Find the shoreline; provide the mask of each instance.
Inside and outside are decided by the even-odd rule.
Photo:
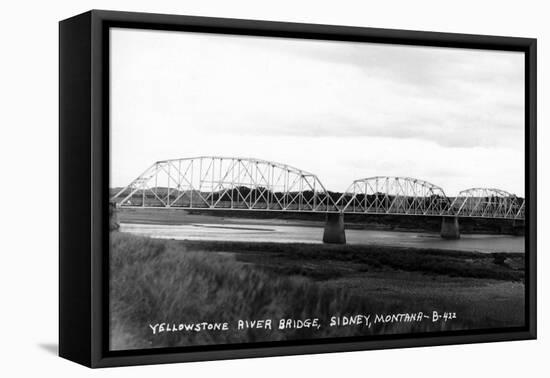
[[[153,208],[135,209],[117,208],[117,215],[122,223],[136,223],[156,225],[184,225],[192,223],[216,223],[262,225],[299,226],[323,228],[325,224],[325,214],[321,213],[302,214],[290,213],[265,214],[251,211],[233,212],[222,210],[211,211],[205,210],[170,209],[157,209]],[[351,230],[359,230],[413,232],[439,233],[441,228],[441,217],[419,216],[383,215],[369,215],[345,214],[345,228]],[[460,222],[461,234],[499,235],[524,236],[521,232],[516,232],[509,221],[497,219],[493,220],[481,219],[471,219],[463,218]],[[480,221],[484,226],[477,225]]]
[[[322,244],[323,229],[320,225],[312,226],[306,223],[300,224],[292,223],[280,224],[280,222],[241,222],[237,221],[227,222],[213,218],[208,219],[192,217],[182,224],[143,223],[136,220],[128,223],[124,221],[120,223],[120,231],[159,239],[190,240],[262,243],[268,243],[272,242],[283,243]],[[524,253],[525,238],[519,236],[475,234],[463,234],[460,239],[454,240],[442,239],[438,233],[426,231],[419,232],[411,230],[386,230],[352,229],[346,228],[347,245],[366,246],[375,246],[422,248],[448,251],[457,250],[491,253],[496,252]]]

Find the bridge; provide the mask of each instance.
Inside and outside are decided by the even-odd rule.
[[[492,188],[474,188],[463,190],[455,197],[448,197],[442,188],[426,181],[408,177],[375,176],[356,180],[342,193],[328,191],[315,174],[284,164],[264,160],[248,158],[208,156],[157,161],[125,187],[119,190],[111,199],[119,208],[150,208],[241,211],[326,213],[326,222],[323,240],[329,243],[345,243],[344,214],[374,214],[412,216],[432,216],[442,218],[441,236],[445,238],[460,238],[458,218],[475,218],[504,219],[521,222],[525,220],[525,200],[503,190]]]

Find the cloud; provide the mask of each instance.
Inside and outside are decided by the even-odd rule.
[[[198,41],[186,41],[188,48],[180,50],[165,46],[167,51],[145,62],[146,68],[154,71],[153,75],[145,77],[136,71],[141,89],[129,96],[127,106],[132,107],[138,102],[162,121],[174,125],[191,124],[207,133],[237,133],[249,135],[298,136],[387,136],[428,140],[444,146],[488,146],[511,145],[523,132],[523,62],[521,54],[474,50],[370,44],[273,39],[268,42],[260,38],[221,37],[224,41],[198,36]]]
[[[457,189],[471,177],[498,186],[494,164],[510,167],[501,181],[510,187],[515,182],[523,182],[523,165],[518,162],[523,153],[524,121],[524,62],[522,53],[459,49],[252,37],[206,35],[195,33],[118,30],[112,34],[111,84],[113,169],[120,171],[140,171],[132,165],[170,157],[187,156],[192,152],[201,154],[221,152],[282,161],[316,173],[321,171],[332,184],[376,172],[380,174],[413,170],[422,178],[438,184],[438,177]],[[331,144],[339,151],[329,163]],[[358,166],[345,164],[345,159],[358,161]],[[496,161],[480,163],[481,158]],[[404,164],[410,164],[412,168],[402,169]],[[377,149],[378,154],[365,153]],[[299,140],[299,145],[288,140]]]

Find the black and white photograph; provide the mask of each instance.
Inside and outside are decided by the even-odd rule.
[[[114,351],[318,340],[385,337],[516,329],[526,327],[526,197],[525,52],[512,51],[141,29],[115,27],[109,28],[109,181],[110,223],[108,258],[109,350]]]
[[[543,2],[462,1],[455,4],[435,0],[397,1],[247,0],[97,0],[42,2],[8,2],[2,24],[2,206],[2,310],[1,377],[112,377],[289,378],[297,376],[323,378],[367,376],[420,378],[537,377],[547,370],[550,330],[544,323],[550,307],[545,288],[550,287],[549,220],[550,157],[547,101],[549,88],[550,29]]]
[[[208,378],[352,378],[356,377],[499,378],[539,377],[547,370],[550,330],[544,323],[549,312],[550,226],[550,152],[549,109],[550,25],[545,1],[391,1],[255,0],[60,0],[53,2],[33,0],[5,3],[2,35],[2,225],[0,377],[111,378],[191,377]]]

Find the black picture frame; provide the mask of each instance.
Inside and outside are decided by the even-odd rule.
[[[241,358],[395,348],[532,339],[536,338],[536,87],[536,39],[337,26],[154,14],[93,10],[60,22],[59,27],[59,203],[59,356],[90,367],[98,367]],[[526,326],[520,328],[443,332],[436,334],[387,335],[378,337],[323,340],[307,340],[239,345],[220,345],[204,347],[167,348],[118,352],[108,351],[108,261],[109,199],[109,46],[108,31],[109,27],[127,27],[131,28],[315,39],[514,51],[525,52],[525,187],[527,210],[526,221]]]

